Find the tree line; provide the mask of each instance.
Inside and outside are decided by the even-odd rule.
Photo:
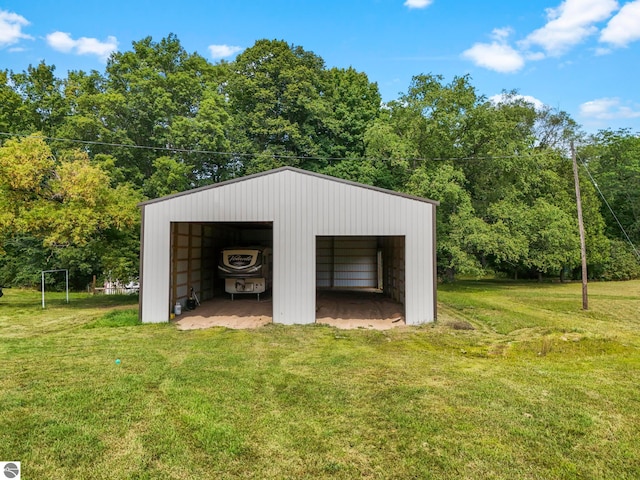
[[[626,279],[640,276],[640,257],[632,245],[640,244],[640,137],[628,130],[606,130],[587,136],[566,112],[536,107],[513,91],[504,91],[501,101],[492,101],[477,91],[468,75],[447,80],[436,74],[417,74],[398,99],[383,104],[377,85],[353,68],[327,68],[321,56],[280,40],[259,40],[231,62],[211,63],[197,53],[188,53],[173,34],[157,42],[149,37],[133,43],[130,51],[112,53],[103,72],[70,71],[65,78],[56,77],[55,66],[43,62],[22,72],[0,71],[0,285],[31,285],[38,282],[41,269],[68,268],[76,288],[82,288],[94,274],[126,280],[138,274],[139,212],[136,205],[140,201],[286,165],[437,200],[438,270],[443,279],[491,273],[518,278],[575,277],[579,274],[580,252],[569,142],[576,142],[581,163],[581,182],[590,276],[600,279]]]

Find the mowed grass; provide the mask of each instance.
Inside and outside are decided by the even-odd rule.
[[[640,479],[640,282],[590,284],[590,311],[581,311],[580,284],[543,284],[481,281],[440,286],[439,321],[434,325],[401,328],[391,331],[337,330],[324,326],[270,326],[245,332],[221,328],[182,332],[170,324],[138,325],[135,297],[92,297],[76,294],[66,306],[61,295],[53,295],[43,312],[37,291],[6,290],[0,306],[0,460],[21,460],[24,479],[100,479],[317,478]]]

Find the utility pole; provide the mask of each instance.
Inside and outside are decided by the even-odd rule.
[[[575,186],[577,206],[579,229],[581,250],[582,272],[582,306],[583,310],[588,310],[587,279],[587,266],[586,253],[585,236],[582,211],[582,207],[577,162],[573,140],[571,143],[571,153],[572,157]]]

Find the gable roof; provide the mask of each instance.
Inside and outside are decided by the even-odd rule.
[[[322,179],[344,184],[354,187],[367,189],[386,194],[400,197],[431,204],[437,206],[440,202],[413,195],[398,192],[391,190],[347,180],[289,166],[285,166],[279,168],[237,178],[193,189],[141,202],[137,205],[140,207],[147,205],[161,202],[182,196],[228,185],[235,183],[247,181],[267,175],[277,174],[286,171],[290,171],[299,174],[308,175]]]

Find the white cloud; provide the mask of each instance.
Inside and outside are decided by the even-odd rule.
[[[54,49],[66,53],[74,53],[80,55],[97,55],[102,61],[106,61],[111,53],[117,50],[118,43],[116,38],[112,36],[108,36],[106,41],[102,42],[94,38],[81,37],[75,41],[69,33],[56,31],[46,36],[47,43]]]
[[[550,57],[557,57],[564,54],[573,47],[583,42],[589,37],[598,33],[598,24],[612,18],[601,33],[600,41],[610,45],[595,48],[594,55],[605,55],[611,52],[613,47],[625,46],[632,41],[640,40],[640,0],[633,0],[624,5],[617,15],[611,17],[619,8],[618,0],[563,0],[557,7],[546,9],[547,23],[542,27],[533,31],[513,46],[507,42],[507,37],[512,33],[510,29],[494,29],[492,43],[477,43],[463,53],[463,57],[471,60],[477,65],[503,73],[517,72],[529,61],[538,61]]]
[[[238,46],[222,45],[210,45],[208,48],[210,52],[212,58],[225,58],[231,56],[240,51],[244,49]]]
[[[475,64],[482,67],[502,73],[511,73],[519,71],[524,65],[525,61],[521,53],[514,49],[507,43],[507,39],[511,32],[508,28],[494,29],[492,36],[495,39],[490,43],[477,43],[467,50],[463,52],[462,57],[470,60]]]
[[[404,6],[406,6],[410,9],[420,9],[425,8],[434,2],[432,1],[434,0],[406,0],[404,4]]]
[[[607,25],[602,31],[600,37],[600,41],[611,44],[618,47],[624,47],[632,42],[640,39],[640,1],[636,0],[625,4],[615,16],[609,21]]]
[[[31,23],[24,18],[24,17],[13,12],[2,10],[0,10],[0,47],[16,44],[21,39],[31,39],[34,38],[22,32],[22,28],[27,26]]]
[[[580,107],[580,115],[586,118],[598,120],[629,119],[636,118],[640,118],[640,105],[624,105],[619,98],[615,97],[609,98],[605,97],[583,103]]]
[[[519,100],[522,100],[532,105],[534,109],[539,111],[545,109],[545,104],[540,100],[532,96],[516,94],[517,95],[509,94],[502,93],[500,94],[494,95],[489,98],[489,101],[495,104],[506,103],[512,103]]]
[[[46,38],[48,43],[53,49],[67,53],[71,51],[75,47],[76,43],[71,37],[68,33],[58,32],[60,31],[49,34]]]
[[[492,37],[497,41],[506,42],[507,38],[513,33],[513,29],[509,27],[505,27],[501,28],[495,28],[492,32]]]
[[[527,60],[533,61],[537,61],[542,60],[546,58],[544,53],[542,52],[525,52],[523,54]]]
[[[532,32],[521,44],[524,49],[534,45],[542,47],[548,55],[555,56],[561,55],[574,46],[580,43],[598,31],[595,24],[609,18],[613,12],[619,8],[616,0],[566,0],[556,8],[546,9],[548,22],[543,27]]]
[[[85,54],[90,55],[95,55],[105,60],[108,58],[111,53],[117,50],[118,43],[116,38],[113,36],[108,36],[106,42],[101,42],[94,38],[81,37],[76,42],[76,50],[78,54],[83,55]]]
[[[607,48],[599,47],[595,49],[595,55],[597,56],[601,56],[609,54],[614,50]]]

